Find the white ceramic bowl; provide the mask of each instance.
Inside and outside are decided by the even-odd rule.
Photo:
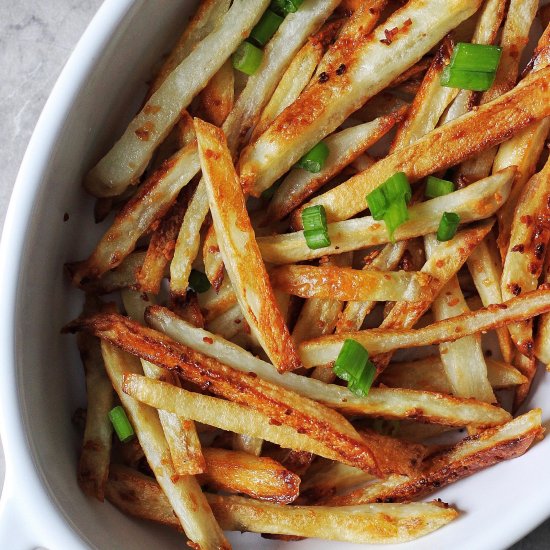
[[[85,497],[78,488],[75,475],[79,441],[71,424],[71,414],[84,400],[81,368],[73,337],[60,335],[59,327],[79,313],[81,296],[70,288],[61,270],[64,262],[85,257],[101,230],[92,224],[92,202],[81,189],[82,175],[112,142],[136,109],[155,61],[166,49],[196,2],[181,0],[107,0],[85,33],[59,79],[39,121],[22,164],[8,212],[0,255],[0,273],[5,311],[0,319],[0,407],[7,472],[0,510],[0,549],[27,550],[40,546],[53,550],[182,548],[182,537],[162,528],[125,517],[107,503],[101,504]],[[508,547],[550,514],[550,439],[537,444],[525,457],[499,465],[443,490],[436,495],[464,511],[460,519],[440,531],[402,547],[411,550],[441,548],[490,550]],[[296,548],[302,550],[342,550],[353,545],[314,541],[286,544],[249,535],[231,534],[235,548]],[[543,406],[550,395],[550,381],[537,381],[532,404]],[[70,220],[62,221],[66,212]]]

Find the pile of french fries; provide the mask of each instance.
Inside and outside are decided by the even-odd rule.
[[[550,365],[550,167],[546,145],[550,126],[550,12],[536,0],[306,0],[285,19],[264,49],[260,68],[249,78],[234,69],[230,57],[270,5],[269,0],[203,0],[153,81],[141,109],[122,136],[87,175],[84,186],[97,200],[95,214],[108,228],[86,260],[66,265],[73,284],[87,293],[82,315],[63,329],[75,333],[85,369],[88,403],[77,479],[86,494],[112,503],[125,513],[180,529],[194,549],[230,548],[224,530],[249,531],[285,540],[313,537],[360,543],[399,543],[430,533],[452,521],[459,512],[441,501],[414,502],[474,472],[524,453],[543,436],[540,409],[529,410],[529,392],[539,365]],[[440,77],[458,41],[501,46],[502,55],[493,87],[482,93],[441,86]],[[385,225],[368,214],[365,196],[397,172],[404,172],[414,187],[408,220],[390,237]],[[376,368],[376,379],[367,396],[354,395],[331,370],[346,338],[365,346]],[[300,228],[304,208],[323,204],[328,218],[329,247],[310,249]],[[107,413],[118,403],[122,405],[138,438],[124,444],[115,439]],[[320,172],[312,173],[295,166],[298,159],[323,139],[331,152]],[[444,211],[460,214],[460,228],[453,239],[440,243],[434,234]],[[424,178],[430,174],[454,181],[456,192],[426,200]],[[205,273],[211,286],[203,293],[189,282],[193,270]]]

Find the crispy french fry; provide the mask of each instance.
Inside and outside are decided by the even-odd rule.
[[[527,381],[517,387],[514,396],[513,410],[517,411],[526,398],[530,390],[533,379],[536,373],[537,365],[535,356],[527,357],[518,351],[517,350],[513,360],[514,366],[526,377]]]
[[[88,174],[85,183],[87,190],[95,196],[115,196],[123,192],[129,185],[134,184],[144,171],[155,149],[170,131],[177,121],[181,112],[206,85],[241,42],[243,36],[247,36],[268,5],[270,0],[236,0],[217,27],[200,42],[194,48],[190,53],[165,79],[159,88],[149,99],[113,147]],[[216,55],[212,56],[214,50]]]
[[[398,241],[436,232],[443,213],[447,211],[456,212],[460,217],[461,222],[466,223],[486,218],[495,213],[508,197],[515,170],[510,168],[453,193],[414,205],[408,208],[409,219],[395,230],[394,237]],[[332,254],[388,243],[390,239],[384,222],[375,220],[370,216],[328,224],[328,232],[331,243],[328,247],[313,250],[308,247],[302,231],[281,235],[258,237],[257,241],[264,260],[273,264],[293,263]]]
[[[217,126],[221,126],[233,108],[234,100],[234,73],[231,61],[227,60],[208,83],[199,96],[199,109],[204,119]]]
[[[234,496],[206,495],[222,527],[227,530],[302,536],[361,543],[379,543],[402,542],[422,536],[441,527],[456,518],[458,514],[456,510],[440,503],[382,504],[336,508],[295,506],[287,507]],[[116,506],[124,512],[133,516],[178,528],[171,506],[154,480],[134,470],[117,465],[111,474],[107,486],[107,497]]]
[[[550,314],[544,314],[539,319],[538,328],[535,340],[535,354],[537,358],[548,366],[550,363]],[[550,281],[550,255],[547,251],[544,270],[544,282],[548,284]]]
[[[550,115],[550,89],[546,85],[550,72],[550,68],[545,68],[531,75],[508,93],[434,130],[408,147],[385,157],[368,170],[357,175],[340,185],[305,204],[302,208],[321,203],[325,208],[329,221],[347,219],[367,208],[364,197],[396,172],[403,171],[412,182],[439,170],[447,168],[485,149],[498,144],[531,123]],[[298,221],[299,211],[293,221]]]
[[[198,294],[197,298],[206,322],[210,322],[221,314],[227,311],[238,302],[231,283],[228,278],[224,276],[218,292],[211,287],[208,291]]]
[[[440,321],[423,328],[398,330],[386,328],[370,329],[348,333],[325,336],[300,344],[299,350],[304,366],[309,367],[331,363],[336,359],[344,341],[348,337],[357,340],[373,355],[393,351],[400,348],[417,347],[455,341],[465,336],[489,330],[550,311],[550,290],[545,288],[525,293],[500,304],[491,305],[485,308]]]
[[[220,335],[229,340],[238,334],[244,331],[250,331],[248,324],[243,315],[242,310],[239,304],[235,303],[236,304],[212,319],[207,324],[207,328],[212,332]]]
[[[426,358],[408,362],[391,363],[379,377],[379,381],[386,386],[393,387],[437,392],[451,394],[452,388],[446,376],[440,356],[431,356]],[[488,379],[493,389],[500,389],[513,387],[528,381],[514,366],[486,357]]]
[[[212,286],[216,292],[220,289],[224,276],[224,266],[213,224],[208,230],[205,237],[203,247],[203,259],[205,268],[205,272]]]
[[[391,300],[417,301],[433,299],[431,289],[432,279],[430,275],[421,272],[358,270],[349,268],[328,266],[286,265],[273,269],[270,273],[271,282],[275,288],[279,288],[287,293],[305,298],[332,298],[343,301],[382,301]]]
[[[283,371],[298,368],[300,364],[289,333],[279,310],[256,242],[254,233],[247,213],[243,194],[236,175],[223,133],[213,126],[196,119],[195,122],[201,163],[211,212],[223,260],[244,315],[254,334],[276,367]]]
[[[133,373],[137,377],[142,372],[139,360],[103,340],[101,346],[107,372],[135,430],[148,462],[185,532],[191,541],[205,548],[230,548],[198,484],[193,476],[181,476],[175,481],[175,473],[170,456],[170,452],[157,413],[154,409],[135,400],[122,391],[124,373]]]
[[[531,178],[527,183],[519,199],[517,208],[512,223],[509,247],[504,262],[501,284],[501,289],[504,300],[536,288],[541,274],[547,245],[550,238],[550,161],[547,161],[545,167]],[[520,323],[508,326],[514,343],[521,353],[529,357],[533,355],[532,320],[526,320]]]
[[[425,495],[439,488],[499,462],[520,456],[525,453],[532,444],[542,436],[541,415],[540,409],[535,409],[505,424],[466,438],[450,449],[437,453],[428,460],[425,471],[416,477],[396,476],[372,484],[347,494],[328,498],[325,503],[332,506],[338,506],[390,500],[400,502]]]
[[[151,325],[178,341],[212,357],[216,357],[225,364],[246,373],[252,372],[261,378],[325,404],[330,407],[346,411],[352,414],[362,414],[392,418],[417,418],[422,421],[458,426],[474,425],[485,426],[497,425],[509,420],[509,414],[502,409],[474,400],[461,399],[437,393],[381,388],[371,388],[368,398],[360,398],[344,387],[328,384],[320,381],[291,373],[280,374],[268,364],[235,345],[214,334],[191,326],[165,308],[154,306],[148,309],[147,320]]]
[[[330,78],[320,77],[309,86],[291,106],[287,107],[256,142],[243,152],[240,162],[240,175],[244,188],[257,196],[283,174],[306,152],[337,127],[354,111],[389,84],[403,71],[414,64],[450,30],[476,10],[480,2],[476,0],[433,0],[425,1],[413,0],[404,8],[393,13],[385,23],[370,33],[385,2],[369,2],[354,13],[336,41],[321,61],[319,71]],[[339,75],[335,73],[343,63],[344,69]]]
[[[401,120],[405,113],[406,107],[382,116],[370,122],[365,123],[342,130],[329,136],[324,140],[329,149],[329,155],[321,171],[317,173],[312,173],[299,168],[294,168],[283,181],[280,187],[276,190],[268,209],[268,219],[278,220],[283,218],[296,208],[306,199],[383,137]]]
[[[119,265],[128,254],[132,252],[138,239],[152,224],[166,213],[183,187],[188,184],[200,168],[196,143],[192,142],[179,151],[164,163],[159,170],[150,176],[140,189],[130,200],[116,217],[113,223],[104,235],[89,258],[71,267],[74,284],[79,284],[84,279],[93,279],[99,277],[109,270]]]
[[[263,457],[256,457],[247,453],[215,448],[205,448],[203,451],[206,463],[206,472],[199,477],[199,481],[209,487],[232,493],[241,493],[260,500],[266,500],[283,504],[291,503],[296,499],[299,493],[300,478],[296,475],[271,458]]]

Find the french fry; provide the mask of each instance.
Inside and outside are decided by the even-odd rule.
[[[400,388],[430,391],[451,394],[452,388],[444,371],[440,356],[431,356],[426,358],[408,362],[391,363],[379,377],[379,381],[386,386]],[[528,380],[516,369],[511,365],[490,358],[486,358],[488,380],[494,389],[504,389],[520,385]]]
[[[152,224],[166,213],[180,191],[194,176],[200,168],[196,143],[192,142],[179,151],[164,163],[158,171],[151,175],[139,190],[121,210],[88,259],[68,267],[72,272],[73,282],[78,285],[84,279],[93,279],[98,278],[109,270],[119,265],[128,254],[132,252],[138,239]]]
[[[233,166],[230,154],[222,131],[196,118],[195,122],[201,163],[211,212],[223,260],[244,315],[254,334],[276,367],[283,371],[298,368],[300,364],[289,333],[279,310],[256,242],[254,233],[247,213],[243,194]]]
[[[239,304],[235,303],[232,307],[223,312],[218,316],[207,322],[207,329],[214,333],[219,334],[230,341],[235,335],[244,331],[250,331],[248,324],[243,315],[242,310]],[[247,328],[243,328],[245,324]]]
[[[135,183],[145,169],[154,151],[176,123],[181,112],[206,85],[241,42],[243,36],[247,36],[268,5],[270,0],[235,0],[219,25],[199,43],[198,43],[185,59],[166,77],[162,84],[148,100],[140,112],[132,121],[122,136],[111,149],[87,175],[85,185],[89,192],[98,197],[119,195],[130,185]],[[216,56],[210,55],[215,50]]]
[[[341,267],[326,266],[285,265],[271,270],[270,277],[273,286],[290,294],[305,298],[332,298],[343,301],[382,301],[393,300],[414,301],[428,300],[432,298],[431,286],[433,277],[425,273],[418,272],[361,270]]]
[[[419,497],[499,462],[520,456],[525,453],[532,444],[542,436],[541,415],[540,409],[535,409],[502,425],[466,438],[450,449],[437,453],[429,459],[424,472],[415,477],[393,476],[347,494],[326,499],[325,504],[332,506],[342,506],[390,500],[394,502],[408,501],[413,498]]]
[[[77,331],[85,330],[115,344],[121,348],[170,371],[176,371],[187,380],[218,395],[266,415],[269,420],[306,434],[312,439],[316,439],[333,452],[333,456],[340,456],[343,461],[363,468],[377,470],[371,451],[354,429],[341,415],[326,407],[249,373],[239,372],[216,360],[179,343],[154,330],[148,329],[131,320],[116,314],[102,314],[86,319],[78,319],[66,327],[66,330]],[[189,418],[205,422],[190,414]],[[243,432],[250,436],[259,434]]]
[[[402,542],[422,536],[443,526],[457,517],[458,511],[439,503],[382,504],[336,508],[323,507],[283,506],[235,496],[206,495],[222,527],[227,530],[302,536],[361,543],[381,543]],[[171,506],[154,480],[134,470],[117,465],[111,474],[107,486],[107,498],[123,512],[133,516],[178,528]]]
[[[224,275],[224,266],[217,240],[216,234],[213,225],[211,225],[208,230],[205,237],[203,247],[203,259],[205,268],[205,272],[211,284],[215,291],[219,290],[223,281]]]
[[[330,78],[320,77],[307,88],[293,104],[280,114],[266,131],[248,148],[244,150],[240,160],[240,173],[243,187],[257,196],[283,174],[305,153],[336,128],[354,111],[389,84],[402,72],[414,64],[455,26],[474,12],[481,2],[475,0],[455,0],[443,2],[439,0],[420,1],[414,0],[404,8],[393,13],[385,23],[370,33],[385,2],[369,2],[356,11],[342,30],[338,39],[322,59],[318,70]],[[339,74],[334,74],[343,63],[345,69]]]
[[[537,334],[535,340],[535,354],[537,358],[548,366],[550,363],[550,314],[544,314],[539,318]],[[548,284],[550,281],[550,255],[547,251],[544,270],[544,282]]]
[[[234,73],[231,61],[227,60],[209,82],[199,95],[199,104],[198,109],[205,120],[217,126],[222,126],[222,125],[233,108],[234,102]]]
[[[223,127],[226,136],[229,149],[234,153],[239,151],[248,132],[256,123],[264,106],[268,102],[281,78],[295,56],[307,40],[310,34],[316,32],[339,4],[339,0],[305,0],[298,11],[286,16],[274,36],[264,48],[262,63],[257,72],[249,77],[245,88],[237,100],[235,106]]]
[[[178,341],[209,356],[217,358],[225,364],[241,372],[252,373],[263,379],[334,408],[354,414],[360,414],[393,418],[417,418],[422,421],[457,426],[476,425],[485,427],[506,422],[510,415],[504,410],[482,402],[452,397],[438,393],[382,388],[371,388],[368,398],[360,398],[344,387],[329,384],[313,379],[291,373],[280,374],[268,364],[235,345],[214,334],[191,326],[166,309],[158,306],[152,306],[147,313],[147,321],[153,326]]]
[[[263,457],[256,457],[247,453],[216,448],[205,448],[203,451],[206,463],[206,472],[199,477],[199,481],[211,488],[232,493],[242,493],[259,500],[265,500],[282,504],[292,503],[297,497],[299,493],[300,478],[296,475],[271,458]]]
[[[263,443],[263,439],[249,436],[241,434],[233,434],[232,442],[232,446],[233,450],[237,451],[241,451],[254,456],[260,456],[262,452]]]
[[[407,108],[402,108],[397,111],[380,117],[370,122],[365,123],[342,130],[329,136],[324,140],[329,149],[329,155],[321,171],[317,173],[312,173],[300,168],[293,169],[276,191],[269,206],[267,216],[273,220],[279,220],[283,218],[296,208],[306,199],[383,137],[401,120]]]
[[[530,390],[533,379],[536,373],[537,365],[535,356],[527,357],[518,351],[517,350],[513,360],[514,366],[526,377],[527,381],[517,387],[515,392],[513,406],[513,410],[517,411],[526,398]]]
[[[237,303],[237,299],[230,281],[224,276],[218,292],[212,287],[205,292],[198,294],[197,298],[206,322],[209,322],[228,310]]]
[[[440,321],[419,329],[399,329],[379,328],[326,336],[304,342],[299,347],[300,356],[305,367],[328,364],[336,359],[344,341],[347,337],[355,339],[367,349],[371,355],[389,352],[400,348],[417,347],[455,341],[465,336],[489,330],[521,320],[528,319],[550,311],[550,290],[545,287],[534,291],[525,293],[500,304],[491,305],[485,308]]]
[[[486,104],[430,132],[413,144],[382,159],[370,169],[357,175],[340,185],[305,204],[302,209],[319,203],[325,207],[328,221],[347,219],[366,208],[365,196],[395,173],[401,171],[408,176],[409,181],[414,182],[423,177],[456,164],[470,156],[500,143],[530,124],[542,119],[550,114],[550,90],[546,85],[550,71],[549,67],[532,74],[517,85],[513,90]]]
[[[486,218],[495,213],[508,197],[515,170],[510,168],[476,183],[447,195],[412,205],[408,209],[409,220],[400,225],[394,232],[395,240],[399,241],[436,232],[443,213],[447,211],[456,212],[460,217],[462,224]],[[328,233],[331,243],[328,247],[313,250],[308,247],[302,231],[281,235],[258,237],[257,241],[264,260],[274,264],[294,263],[327,255],[365,248],[371,246],[388,243],[390,239],[384,222],[374,220],[371,216],[347,220],[328,224]]]
[[[185,532],[191,541],[205,548],[230,548],[197,482],[193,476],[181,476],[175,480],[175,473],[170,456],[170,451],[166,442],[157,412],[153,409],[133,399],[122,391],[124,373],[133,373],[137,376],[142,372],[139,360],[108,343],[103,341],[101,346],[107,372],[135,430],[148,462],[158,482],[166,496]]]
[[[541,274],[547,245],[550,238],[550,161],[547,161],[545,167],[528,181],[519,199],[515,215],[512,222],[510,242],[504,262],[501,284],[501,289],[504,300],[536,288]],[[520,352],[529,357],[533,355],[532,321],[528,320],[508,327],[514,343]]]
[[[502,269],[494,236],[490,232],[485,238],[472,252],[467,261],[467,265],[475,285],[477,291],[482,301],[483,306],[487,307],[488,305],[502,303],[502,295],[500,287],[500,283],[502,274]],[[503,327],[496,330],[499,346],[503,357],[506,362],[511,362],[513,353],[513,349],[510,334],[507,328]]]

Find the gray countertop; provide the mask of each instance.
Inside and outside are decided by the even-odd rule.
[[[9,199],[16,175],[26,146],[42,108],[65,62],[88,23],[101,3],[101,0],[16,0],[12,2],[0,0],[0,82],[0,119],[4,122],[0,137],[0,227],[3,223]],[[540,550],[550,547],[550,519],[512,548],[516,550]],[[0,481],[4,476],[4,463],[0,446]]]

